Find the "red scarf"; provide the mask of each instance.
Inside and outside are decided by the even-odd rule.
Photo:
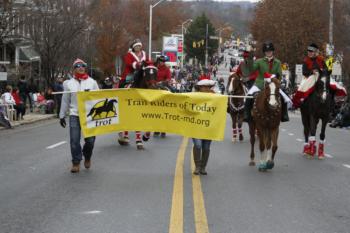
[[[82,74],[78,73],[75,73],[74,76],[76,79],[80,81],[81,80],[86,80],[88,78],[88,74],[86,73]]]

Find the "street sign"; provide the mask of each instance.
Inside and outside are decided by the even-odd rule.
[[[0,81],[7,81],[7,72],[0,72]]]
[[[0,64],[9,65],[10,63],[10,61],[0,61]]]
[[[336,63],[333,63],[332,71],[332,75],[341,76],[342,74],[342,68],[340,63],[338,62],[334,62]]]
[[[298,76],[302,76],[303,75],[302,68],[303,65],[301,64],[296,64],[295,74]]]
[[[209,37],[210,39],[219,40],[219,37],[217,36],[211,36]]]
[[[178,50],[178,38],[176,37],[163,37],[163,51],[172,51],[177,52]]]

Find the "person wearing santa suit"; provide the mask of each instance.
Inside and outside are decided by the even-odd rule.
[[[123,72],[121,76],[120,85],[119,87],[122,88],[130,87],[133,81],[134,77],[134,73],[138,70],[142,68],[142,64],[146,62],[147,62],[147,57],[145,51],[142,50],[142,43],[139,39],[135,39],[131,44],[130,49],[126,55],[124,57],[124,68]],[[128,131],[124,131],[119,133],[118,141],[120,145],[128,145],[130,141],[129,142],[129,138]],[[138,149],[143,149],[143,144],[140,130],[135,132],[136,136],[136,144]]]
[[[122,75],[121,74],[120,87],[123,88],[128,86],[132,83],[134,75],[134,72],[140,69],[141,69],[142,63],[146,61],[147,59],[146,53],[142,49],[142,44],[140,40],[139,39],[135,39],[132,43],[128,52],[124,57],[124,69]]]

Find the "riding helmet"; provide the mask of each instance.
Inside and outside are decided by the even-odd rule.
[[[164,55],[162,55],[158,57],[158,61],[165,62],[166,62],[167,59],[166,58]]]
[[[270,51],[275,51],[275,50],[274,46],[272,42],[265,42],[263,45],[262,49],[264,53]]]
[[[308,47],[307,50],[310,51],[314,52],[318,50],[319,48],[315,43],[311,43]]]

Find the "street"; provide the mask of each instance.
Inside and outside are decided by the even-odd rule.
[[[307,159],[301,155],[302,143],[302,128],[299,114],[291,114],[291,122],[281,124],[278,150],[276,157],[276,166],[272,171],[265,173],[258,172],[256,167],[249,167],[249,141],[246,124],[244,128],[244,142],[231,143],[231,121],[228,117],[224,142],[213,142],[208,167],[208,176],[193,176],[191,170],[191,141],[175,135],[167,135],[166,139],[154,138],[148,142],[144,151],[137,151],[134,143],[127,147],[122,147],[116,143],[116,135],[109,135],[98,137],[95,146],[91,170],[87,171],[83,168],[79,174],[71,174],[68,130],[61,128],[56,119],[26,126],[10,131],[1,131],[0,197],[1,203],[0,228],[2,232],[26,232],[74,233],[83,232],[139,233],[170,232],[211,232],[215,233],[248,232],[315,232],[319,233],[342,232],[349,232],[350,222],[350,159],[347,150],[349,141],[350,131],[338,129],[327,128],[327,141],[326,148],[327,158],[323,161]]]

